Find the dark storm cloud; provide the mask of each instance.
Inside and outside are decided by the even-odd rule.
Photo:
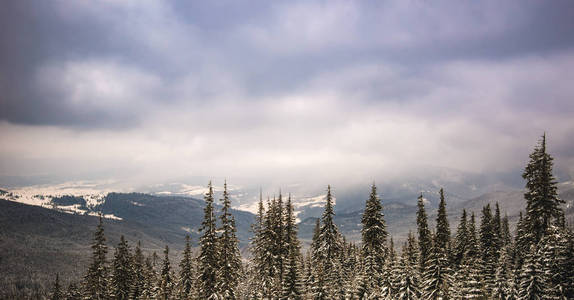
[[[105,1],[58,1],[8,1],[0,11],[0,133],[4,139],[0,149],[0,174],[113,174],[146,183],[181,174],[266,178],[270,181],[343,178],[369,181],[417,172],[419,166],[435,166],[471,172],[505,172],[519,168],[538,137],[547,130],[560,167],[574,175],[571,135],[574,87],[574,1],[384,1],[364,2],[342,1]]]
[[[135,2],[95,1],[89,4],[72,1],[9,1],[0,12],[0,55],[2,96],[0,118],[18,124],[72,125],[82,127],[137,126],[147,114],[147,102],[164,104],[176,101],[208,101],[217,99],[219,84],[210,85],[212,80],[223,72],[234,87],[239,87],[245,98],[283,94],[306,87],[311,80],[323,73],[354,65],[387,62],[401,66],[403,76],[420,73],[423,66],[444,61],[471,59],[499,60],[529,54],[540,55],[569,49],[573,46],[574,6],[570,0],[548,3],[537,1],[453,3],[448,1],[403,3],[384,1],[364,4],[337,2],[252,2],[248,3],[177,1],[172,4],[151,1]],[[94,101],[69,101],[74,92],[71,88],[56,88],[37,81],[42,68],[74,62],[111,60],[120,68],[126,66],[163,81],[146,97],[126,106],[94,105]],[[363,100],[402,99],[406,93],[413,92],[408,86],[387,88],[376,78],[352,88],[361,90]],[[200,86],[190,94],[176,94],[174,83],[190,74],[196,74]],[[64,69],[50,76],[65,76]],[[141,96],[128,93],[122,97]],[[419,93],[429,92],[423,86]]]

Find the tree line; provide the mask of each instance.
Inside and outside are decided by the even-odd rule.
[[[138,242],[133,251],[123,237],[115,249],[113,259],[108,262],[102,218],[94,235],[92,261],[81,283],[61,287],[57,275],[51,299],[343,299],[574,299],[574,234],[565,221],[563,202],[558,196],[556,180],[552,174],[553,158],[546,151],[546,139],[544,135],[534,150],[522,175],[526,182],[526,211],[520,214],[515,233],[511,234],[508,217],[502,214],[498,204],[483,206],[479,222],[474,214],[463,210],[456,231],[453,235],[447,218],[445,192],[441,188],[435,228],[430,228],[423,195],[419,196],[417,204],[416,227],[401,247],[395,247],[385,222],[382,203],[373,183],[363,212],[360,244],[346,241],[334,221],[334,206],[331,186],[327,187],[326,202],[322,216],[317,220],[310,246],[304,250],[297,236],[297,227],[291,195],[274,197],[265,203],[260,196],[248,257],[241,257],[227,185],[224,185],[221,212],[215,214],[213,188],[210,182],[205,197],[204,216],[198,250],[194,254],[188,235],[177,273],[171,266],[167,245],[161,263],[156,267],[157,257],[144,255]]]

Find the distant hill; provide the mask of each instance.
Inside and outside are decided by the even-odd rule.
[[[202,221],[204,202],[193,198],[181,197],[156,196],[136,193],[110,193],[95,205],[88,205],[83,197],[55,197],[50,199],[52,206],[43,207],[0,199],[0,275],[0,289],[18,286],[22,288],[42,290],[53,281],[53,276],[58,272],[63,282],[78,280],[83,276],[91,254],[90,246],[98,220],[92,213],[101,210],[104,215],[114,217],[105,219],[104,224],[107,241],[110,248],[109,257],[113,256],[113,249],[123,234],[133,247],[140,240],[145,253],[156,252],[160,254],[166,244],[172,249],[171,254],[175,262],[179,260],[179,255],[184,243],[186,233],[190,235],[195,246],[198,240],[200,225]],[[245,249],[250,237],[249,227],[254,217],[251,213],[234,210],[241,246]],[[65,210],[74,206],[75,211]],[[3,191],[5,197],[9,192]]]

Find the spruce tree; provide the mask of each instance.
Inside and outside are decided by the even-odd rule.
[[[59,275],[60,274],[56,273],[56,277],[52,292],[51,300],[57,300],[64,299],[64,296],[61,290],[61,286],[59,280]]]
[[[547,288],[544,283],[544,280],[542,272],[542,267],[540,263],[540,259],[537,253],[535,246],[531,246],[530,250],[526,256],[520,274],[519,299],[534,300],[542,299]]]
[[[285,266],[283,278],[283,290],[282,299],[297,300],[302,299],[301,275],[300,272],[299,260],[301,255],[300,250],[300,244],[297,235],[297,227],[294,214],[293,207],[291,200],[291,196],[290,194],[286,205],[285,222],[285,242],[288,248],[288,254]]]
[[[217,275],[218,271],[218,250],[216,230],[216,223],[213,207],[214,198],[213,197],[213,188],[211,182],[209,182],[208,191],[204,197],[205,202],[204,215],[202,226],[200,230],[202,234],[199,241],[200,247],[200,251],[198,259],[198,294],[201,299],[219,299],[219,295],[217,291],[216,285],[218,281]]]
[[[369,198],[366,202],[365,209],[362,216],[362,227],[361,231],[362,237],[362,252],[365,258],[370,257],[369,259],[370,263],[366,266],[368,268],[364,271],[370,276],[366,280],[373,280],[373,282],[369,284],[369,286],[373,285],[377,286],[381,284],[383,273],[383,268],[388,250],[386,246],[387,242],[387,232],[383,212],[382,213],[383,207],[377,193],[376,186],[373,184],[371,188],[371,192]]]
[[[106,258],[107,252],[106,239],[104,235],[103,219],[100,213],[99,222],[94,237],[94,242],[92,246],[92,261],[89,267],[86,275],[84,279],[84,296],[90,299],[99,300],[108,299],[108,274],[109,272]]]
[[[546,233],[540,243],[540,249],[538,255],[541,263],[544,285],[546,286],[545,297],[549,299],[573,299],[573,294],[574,284],[572,275],[574,267],[572,263],[572,254],[569,250],[570,243],[566,229],[556,225],[550,225]]]
[[[68,285],[67,291],[66,289],[65,299],[68,300],[80,300],[82,299],[82,295],[76,283],[72,282]]]
[[[326,199],[326,203],[321,220],[322,227],[321,225],[318,241],[319,248],[317,252],[318,256],[318,264],[322,266],[322,272],[329,288],[339,288],[335,284],[340,279],[339,270],[340,256],[342,253],[342,237],[333,219],[334,215],[333,201],[330,186],[328,186]],[[330,297],[335,296],[331,294]]]
[[[563,213],[559,206],[565,202],[558,197],[557,187],[557,183],[552,173],[553,159],[551,155],[546,152],[546,134],[544,134],[541,140],[530,155],[530,160],[523,173],[522,176],[527,182],[524,197],[527,203],[526,212],[526,219],[528,231],[533,233],[533,243],[535,244],[539,242],[547,229],[553,221],[561,220]]]
[[[439,192],[440,196],[440,200],[439,205],[437,217],[436,229],[435,246],[440,248],[446,250],[450,242],[450,229],[447,217],[446,210],[446,203],[444,195],[444,190],[441,188]]]
[[[430,253],[425,265],[425,270],[423,276],[424,299],[430,299],[434,300],[439,299],[449,299],[452,285],[451,271],[449,267],[448,257],[445,248],[441,247],[438,243],[433,241]]]
[[[236,229],[235,220],[231,212],[231,202],[227,188],[227,184],[225,181],[222,201],[221,222],[221,227],[220,229],[221,235],[218,240],[218,246],[219,250],[218,255],[219,264],[218,285],[218,293],[225,299],[230,299],[232,300],[237,298],[236,293],[241,267],[241,258],[238,245],[238,240],[236,234]]]
[[[400,274],[399,275],[400,280],[398,285],[398,289],[396,299],[403,300],[416,300],[420,299],[421,295],[420,282],[420,278],[418,272],[418,268],[417,261],[413,262],[409,248],[409,243],[407,243],[403,249],[398,269]],[[411,235],[409,232],[409,240]]]
[[[428,220],[424,205],[423,197],[422,193],[418,198],[417,207],[418,205],[417,216],[417,227],[420,257],[420,261],[419,264],[421,273],[424,272],[425,266],[431,251],[432,245],[432,240],[430,231],[428,225]]]
[[[495,299],[509,299],[514,294],[513,279],[511,269],[511,259],[507,246],[501,250],[495,276],[494,287],[493,286],[492,297]]]
[[[141,249],[141,243],[139,240],[135,248],[133,256],[133,277],[132,284],[130,292],[130,299],[137,299],[141,296],[143,291],[146,278],[145,277],[145,258]]]
[[[496,270],[496,265],[498,261],[496,253],[495,234],[493,226],[493,218],[491,213],[490,204],[487,204],[482,211],[480,231],[480,238],[481,262],[483,279],[487,294],[491,294],[494,283],[494,278]]]
[[[134,276],[133,272],[132,259],[129,246],[123,235],[122,235],[119,243],[115,250],[114,257],[112,263],[112,274],[110,287],[111,289],[111,293],[115,299],[122,300],[130,299],[130,291],[134,283]]]
[[[178,292],[177,290],[179,299],[183,300],[187,299],[191,299],[193,294],[194,280],[195,275],[193,271],[193,261],[191,249],[191,243],[190,236],[186,234],[185,241],[185,246],[179,266],[180,268],[179,273]]]
[[[164,251],[164,258],[160,275],[158,287],[158,298],[162,300],[166,300],[171,299],[173,291],[174,281],[173,274],[172,276],[171,266],[169,258],[169,248],[166,244]]]
[[[466,210],[463,210],[462,216],[458,226],[455,238],[454,247],[453,252],[454,250],[454,265],[459,266],[462,262],[468,249],[469,243],[468,239],[469,239],[467,215]]]

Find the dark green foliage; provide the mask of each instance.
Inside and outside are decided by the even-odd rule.
[[[66,300],[78,300],[82,299],[82,295],[81,292],[76,284],[77,283],[71,282],[68,286],[65,297]]]
[[[455,266],[459,266],[463,261],[468,250],[469,244],[469,234],[467,220],[467,215],[466,210],[464,210],[460,221],[457,230],[454,243],[453,256],[453,262]]]
[[[283,288],[282,299],[297,300],[302,298],[301,276],[300,271],[300,266],[299,262],[301,257],[299,241],[297,237],[297,228],[293,208],[291,201],[291,196],[290,194],[285,209],[286,209],[285,218],[285,242],[288,248],[288,255],[285,264],[283,279]]]
[[[491,212],[490,205],[488,205],[483,208],[482,213],[480,231],[481,264],[484,284],[487,294],[491,294],[493,289],[496,266],[498,262],[497,248],[495,236],[496,236],[493,219]]]
[[[381,285],[383,274],[383,268],[388,250],[386,246],[387,242],[387,232],[383,212],[382,213],[383,207],[377,193],[376,186],[373,184],[371,188],[371,192],[369,198],[366,203],[361,222],[362,224],[362,256],[371,262],[365,266],[365,272],[369,275],[368,279],[374,281],[368,285]]]
[[[531,246],[530,250],[526,256],[520,274],[519,298],[524,299],[533,300],[542,299],[547,287],[545,284],[542,270],[542,266],[535,246]]]
[[[447,217],[446,210],[446,203],[444,195],[444,190],[441,188],[439,192],[440,196],[440,199],[438,211],[436,224],[436,228],[435,247],[441,248],[446,250],[450,242],[450,229]]]
[[[546,135],[544,134],[541,140],[530,155],[530,160],[523,173],[522,177],[527,181],[526,186],[526,193],[523,195],[527,202],[526,213],[526,220],[528,231],[533,233],[532,243],[536,244],[541,240],[543,235],[552,222],[561,220],[564,214],[559,206],[565,202],[558,197],[556,181],[552,173],[553,159],[546,151]]]
[[[180,264],[178,288],[177,294],[179,299],[190,299],[193,295],[194,282],[195,273],[194,275],[193,260],[191,250],[191,241],[189,235],[186,235],[185,246]]]
[[[205,195],[204,199],[206,203],[204,210],[204,217],[200,231],[201,231],[202,235],[199,242],[200,246],[200,251],[198,259],[198,291],[200,299],[217,299],[218,295],[216,286],[217,282],[218,268],[219,267],[217,259],[219,256],[217,245],[217,240],[215,219],[215,215],[213,209],[213,204],[214,200],[213,195],[213,188],[210,181],[208,187],[208,191]]]
[[[145,276],[146,275],[145,270],[145,259],[143,253],[141,249],[141,242],[138,241],[135,248],[133,256],[133,278],[130,295],[130,299],[139,299],[143,292],[146,279]]]
[[[441,247],[437,244],[433,242],[429,257],[425,264],[425,270],[423,274],[423,291],[424,299],[449,299],[453,282],[448,260],[448,254],[445,249]]]
[[[425,267],[427,259],[430,255],[432,244],[432,240],[430,231],[428,227],[428,218],[424,206],[423,195],[421,194],[418,199],[417,206],[418,206],[417,217],[417,227],[418,237],[420,256],[419,264],[421,272],[424,272]]]
[[[171,297],[173,292],[174,280],[172,273],[171,268],[169,257],[169,247],[165,245],[164,255],[164,259],[162,265],[160,276],[158,284],[158,290],[157,295],[158,299],[165,300],[171,299]]]
[[[112,274],[110,286],[112,295],[115,299],[122,300],[129,299],[130,291],[133,287],[135,274],[133,273],[132,258],[130,254],[130,249],[128,244],[123,235],[115,251],[112,263]]]
[[[108,295],[108,278],[109,272],[106,258],[107,252],[106,239],[104,235],[103,219],[100,214],[98,226],[94,235],[94,242],[92,246],[92,261],[89,267],[86,275],[84,279],[84,293],[85,297],[96,300],[100,300],[107,299]]]
[[[222,201],[221,220],[221,226],[219,230],[221,234],[218,239],[218,260],[219,266],[217,278],[217,289],[219,294],[225,299],[237,299],[236,291],[241,269],[241,258],[238,245],[238,240],[236,236],[236,230],[234,217],[231,213],[231,203],[227,188],[227,184],[225,181]]]

